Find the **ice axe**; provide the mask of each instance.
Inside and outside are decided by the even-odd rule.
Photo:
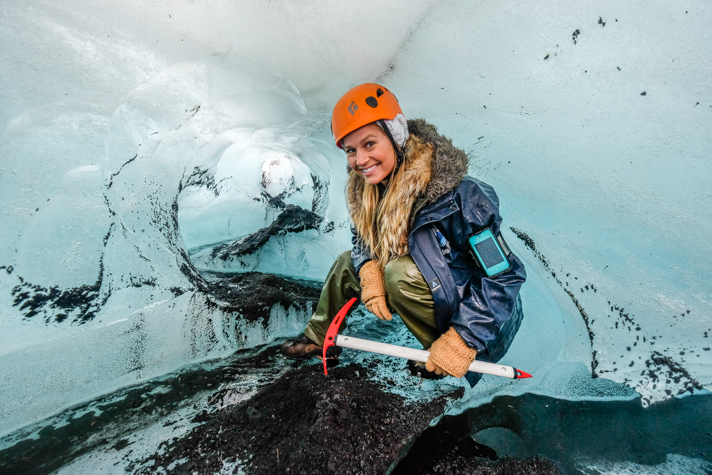
[[[323,348],[324,373],[328,376],[326,352],[332,346],[354,349],[403,358],[425,363],[429,359],[430,352],[421,350],[367,340],[338,334],[339,329],[345,317],[352,305],[356,302],[358,298],[351,298],[337,314],[328,329]],[[533,377],[529,374],[513,367],[480,361],[473,361],[467,371],[493,375],[513,379],[528,378]]]

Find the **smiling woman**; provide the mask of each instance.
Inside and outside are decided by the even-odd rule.
[[[495,363],[506,353],[520,326],[522,314],[519,290],[526,277],[523,263],[504,246],[500,231],[499,200],[491,186],[466,175],[469,157],[424,120],[407,121],[394,94],[382,85],[367,83],[350,90],[336,104],[332,117],[332,131],[336,145],[345,151],[349,165],[346,193],[353,234],[353,249],[338,258],[327,275],[316,311],[301,336],[282,345],[282,352],[289,357],[303,357],[320,354],[327,329],[340,308],[351,298],[359,296],[369,311],[382,320],[392,320],[391,311],[398,313],[408,329],[430,353],[426,377],[465,376],[469,365],[475,358]],[[499,274],[489,275],[472,256],[467,240],[485,232],[501,243],[509,266]],[[481,376],[468,372],[467,379],[473,386]],[[340,351],[339,347],[330,347],[326,355]]]
[[[346,152],[350,167],[370,185],[376,185],[388,179],[389,175],[394,171],[396,160],[396,153],[388,138],[381,128],[373,123],[360,128],[346,136],[343,141],[343,147]]]

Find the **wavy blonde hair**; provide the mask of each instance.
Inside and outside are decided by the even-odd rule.
[[[378,186],[368,184],[352,168],[349,172],[350,178],[347,184],[347,196],[360,192],[356,188],[363,187],[360,191],[361,199],[360,207],[351,210],[351,219],[364,244],[370,249],[372,256],[384,269],[391,256],[380,237],[379,228],[384,208]],[[395,166],[389,177],[389,183],[384,193],[387,193],[396,175]]]
[[[346,189],[347,203],[352,222],[363,243],[369,248],[373,259],[378,261],[382,268],[392,259],[408,254],[408,237],[410,226],[410,217],[413,205],[418,197],[422,195],[430,180],[432,169],[432,145],[424,143],[411,135],[405,148],[405,159],[399,169],[391,172],[385,194],[381,199],[377,186],[367,184],[363,178],[350,168]]]

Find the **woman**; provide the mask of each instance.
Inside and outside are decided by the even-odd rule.
[[[469,157],[422,119],[406,121],[395,96],[386,87],[369,83],[352,88],[336,104],[332,117],[332,130],[337,146],[345,150],[348,161],[347,204],[353,226],[353,249],[341,255],[331,268],[324,284],[316,311],[300,337],[283,345],[281,353],[291,357],[302,357],[321,354],[326,331],[339,309],[352,297],[359,297],[369,311],[382,320],[391,320],[390,308],[399,315],[409,330],[431,354],[425,368],[438,375],[467,376],[473,386],[481,376],[466,372],[474,358],[495,363],[505,354],[519,327],[522,316],[519,290],[526,277],[523,263],[502,244],[510,269],[490,277],[475,258],[467,239],[489,229],[501,242],[498,198],[491,186],[466,175]]]

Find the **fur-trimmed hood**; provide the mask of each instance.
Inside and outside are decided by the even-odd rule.
[[[346,196],[349,213],[360,239],[371,251],[372,258],[380,260],[383,265],[390,260],[409,253],[407,243],[414,203],[420,198],[424,198],[424,204],[434,202],[440,196],[456,187],[467,173],[468,157],[466,153],[453,145],[450,139],[439,134],[434,126],[422,119],[408,120],[410,136],[406,144],[403,163],[378,204],[378,210],[369,210],[364,205],[364,197],[375,190],[374,186],[366,184],[362,177],[350,169],[346,189]],[[370,234],[369,230],[375,228],[375,232]]]
[[[422,119],[408,120],[409,133],[423,142],[433,144],[432,165],[432,174],[431,179],[423,195],[427,203],[433,202],[443,194],[455,188],[467,173],[468,169],[469,159],[466,153],[453,145],[451,139],[439,134],[435,126]],[[409,152],[407,146],[405,154]]]

